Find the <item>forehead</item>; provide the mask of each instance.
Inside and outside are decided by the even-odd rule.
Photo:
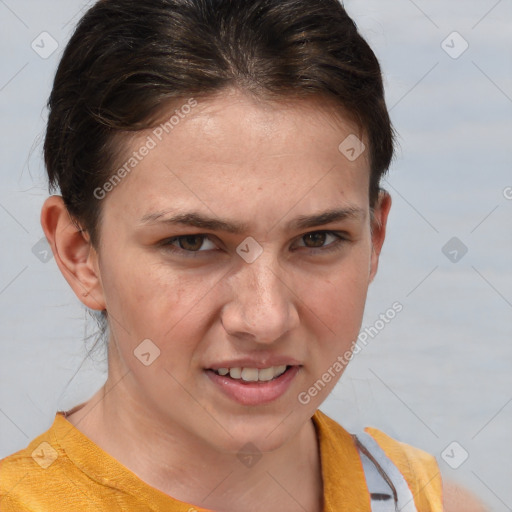
[[[109,208],[121,208],[139,218],[172,208],[200,208],[211,212],[254,213],[260,207],[270,208],[278,215],[281,209],[269,205],[280,202],[290,209],[293,203],[307,209],[325,209],[326,202],[332,208],[346,203],[350,206],[364,206],[368,201],[369,172],[368,151],[364,151],[354,160],[345,151],[345,141],[361,141],[360,151],[366,141],[365,135],[350,119],[340,116],[331,103],[317,99],[288,99],[284,101],[262,101],[236,90],[205,99],[185,99],[163,112],[160,125],[136,134],[125,145],[124,156],[125,176],[108,197]],[[133,167],[125,164],[131,160]]]

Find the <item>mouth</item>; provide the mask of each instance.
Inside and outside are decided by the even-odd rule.
[[[227,397],[242,405],[250,406],[263,405],[276,400],[284,395],[301,369],[303,365],[281,365],[264,368],[242,367],[208,369],[204,370],[215,389],[220,391]]]

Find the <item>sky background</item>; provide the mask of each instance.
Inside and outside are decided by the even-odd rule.
[[[371,424],[400,440],[434,453],[444,474],[470,487],[495,511],[512,510],[512,216],[512,0],[387,0],[350,0],[344,4],[380,60],[384,74],[388,106],[399,137],[398,154],[383,185],[394,199],[378,276],[370,289],[362,330],[370,326],[398,300],[404,309],[355,357],[322,409],[352,432]],[[86,321],[86,313],[59,272],[53,258],[44,259],[39,211],[48,194],[41,155],[48,97],[58,60],[76,22],[89,3],[75,0],[0,0],[0,134],[2,161],[0,168],[0,224],[1,230],[0,277],[0,458],[21,448],[51,425],[56,412],[87,400],[104,382],[106,375],[101,353],[81,364],[87,352],[84,337],[94,332],[94,325]]]

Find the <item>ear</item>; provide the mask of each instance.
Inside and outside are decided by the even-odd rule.
[[[80,301],[89,308],[100,311],[106,309],[105,301],[100,277],[97,252],[93,247],[87,233],[79,228],[70,215],[61,196],[54,195],[48,198],[43,205],[41,213],[41,223],[43,230],[50,245],[58,267]]]
[[[370,267],[369,282],[373,281],[377,271],[380,253],[385,239],[387,221],[392,202],[391,197],[388,192],[381,190],[378,197],[373,213],[371,222],[372,252]]]

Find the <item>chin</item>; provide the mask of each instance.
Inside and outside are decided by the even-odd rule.
[[[238,453],[241,447],[252,444],[261,452],[271,452],[276,450],[284,445],[297,433],[307,420],[307,417],[299,420],[293,413],[289,415],[290,407],[278,412],[264,414],[260,414],[253,412],[243,415],[238,418],[234,417],[228,418],[224,421],[217,417],[218,421],[225,427],[224,435],[217,438],[223,450]],[[209,442],[214,441],[210,435]]]

